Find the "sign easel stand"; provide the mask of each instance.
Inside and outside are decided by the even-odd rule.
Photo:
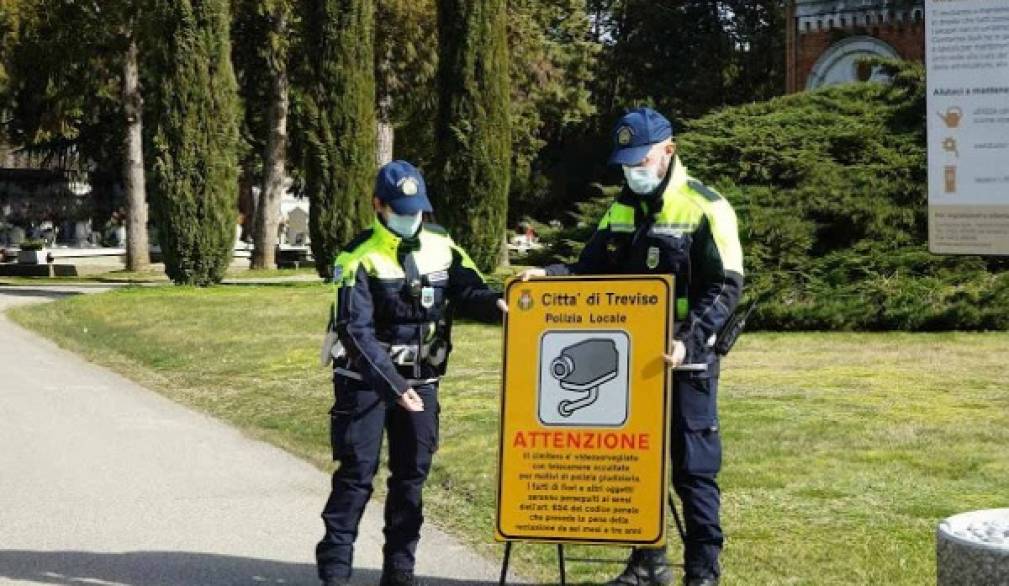
[[[499,582],[499,586],[505,586],[506,584],[508,570],[510,561],[510,557],[513,541],[506,541],[504,555]],[[564,544],[557,544],[559,570],[560,586],[566,586],[566,574]]]

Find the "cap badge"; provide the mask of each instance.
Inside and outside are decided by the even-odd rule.
[[[622,146],[626,146],[630,144],[632,140],[633,136],[633,131],[629,126],[625,126],[620,128],[617,134],[617,140],[618,144]]]
[[[417,194],[419,190],[418,182],[413,177],[406,177],[400,181],[399,186],[401,192],[406,196],[413,196]]]

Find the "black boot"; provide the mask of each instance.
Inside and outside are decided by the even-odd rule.
[[[685,578],[684,582],[684,586],[719,586],[719,577],[706,577],[702,578],[694,577],[689,578]]]
[[[333,577],[327,579],[323,582],[323,586],[350,586],[350,579],[347,577]]]
[[[408,570],[384,569],[380,581],[380,586],[415,586],[416,583],[414,573]]]
[[[664,586],[674,583],[673,575],[669,567],[668,561],[664,549],[633,549],[624,571],[618,576],[607,584],[607,586]]]

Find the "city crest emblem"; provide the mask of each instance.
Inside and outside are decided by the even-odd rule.
[[[633,138],[633,130],[629,127],[625,126],[618,130],[617,138],[618,144],[622,146],[626,146],[630,144]]]
[[[417,181],[411,177],[406,178],[402,179],[399,185],[401,192],[406,196],[413,196],[417,194],[419,190],[419,186]]]
[[[660,260],[660,250],[656,247],[649,247],[647,252],[646,265],[650,270],[654,270],[658,267]]]
[[[424,287],[422,290],[421,300],[421,304],[425,309],[429,309],[433,307],[435,303],[435,292],[433,287]]]
[[[523,311],[527,311],[533,307],[534,303],[531,292],[528,290],[523,290],[519,298],[518,303],[519,308],[523,310]]]

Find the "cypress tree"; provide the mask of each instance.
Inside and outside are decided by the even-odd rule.
[[[306,190],[310,199],[310,232],[317,271],[325,278],[331,274],[333,260],[340,247],[351,239],[372,217],[371,201],[376,170],[375,80],[374,75],[374,0],[309,0],[305,23],[306,46],[310,50],[303,124],[304,133]]]
[[[437,154],[432,180],[436,211],[462,246],[466,248],[481,269],[489,271],[494,269],[502,259],[510,175],[511,141],[510,137],[506,7],[505,0],[438,0],[438,23],[441,42],[438,79],[440,103],[436,134]]]
[[[290,61],[297,44],[294,0],[232,0],[233,62],[244,107],[243,135],[249,143],[241,164],[248,189],[243,195],[251,196],[252,178],[256,177],[261,186],[259,201],[253,207],[250,200],[240,198],[240,210],[253,212],[245,226],[247,234],[251,232],[254,246],[250,267],[256,269],[275,269],[281,211],[288,161],[288,133],[290,110]]]
[[[229,264],[234,244],[237,214],[238,134],[239,107],[236,82],[230,58],[229,17],[229,0],[163,0],[159,5],[160,26],[167,36],[160,59],[161,78],[155,90],[157,97],[151,111],[154,117],[152,147],[154,162],[150,177],[152,214],[158,228],[159,240],[168,276],[178,284],[210,285],[221,280]]]

